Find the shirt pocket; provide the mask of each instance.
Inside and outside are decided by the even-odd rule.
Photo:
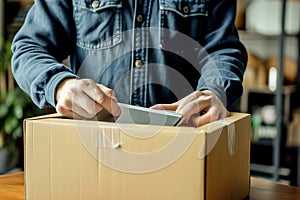
[[[99,50],[112,47],[122,42],[122,0],[73,0],[74,12],[74,18],[76,26],[77,38],[77,45],[83,48],[88,49],[92,49]]]
[[[207,23],[208,15],[209,17],[208,6],[209,0],[160,0],[160,29],[161,27],[160,36],[160,45],[165,48],[166,48],[170,45],[174,46],[176,44],[186,37],[190,38],[200,44],[205,32]],[[180,32],[180,34],[176,34],[176,32]]]

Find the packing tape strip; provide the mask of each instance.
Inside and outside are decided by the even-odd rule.
[[[214,124],[218,124],[224,126],[224,127],[227,126],[228,140],[228,151],[230,156],[233,156],[234,152],[235,140],[236,139],[235,134],[235,127],[234,123],[223,120],[219,120],[211,123]],[[214,146],[217,142],[222,132],[222,130],[221,130],[207,136],[203,145],[202,144],[199,153],[199,159],[203,159],[214,147]]]
[[[222,125],[227,126],[228,140],[228,151],[231,156],[233,156],[234,152],[235,140],[236,139],[235,132],[235,127],[234,123],[224,120],[220,120],[213,123],[215,123],[221,124]]]

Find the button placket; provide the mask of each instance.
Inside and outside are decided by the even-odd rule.
[[[147,22],[149,3],[151,2],[148,0],[144,0],[139,2],[136,10],[134,22],[135,32],[134,36],[135,46],[134,44],[135,49],[133,57],[133,67],[135,68],[133,71],[133,84],[132,104],[138,104],[141,106],[146,106],[146,98],[147,64],[147,49],[146,51],[147,45],[147,30],[143,28],[147,26],[148,20]]]

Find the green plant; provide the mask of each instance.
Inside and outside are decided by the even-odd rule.
[[[22,137],[23,120],[26,118],[41,112],[41,111],[36,108],[32,103],[30,98],[22,90],[17,87],[13,90],[7,93],[7,97],[5,101],[1,103],[0,108],[0,134],[2,134],[2,148],[7,148],[11,152],[16,152],[16,141]]]
[[[11,63],[11,58],[12,54],[10,49],[11,43],[2,39],[0,41],[0,84],[1,88],[0,97],[0,149],[5,148],[12,153],[16,153],[17,149],[17,141],[22,138],[23,128],[23,121],[25,118],[40,114],[41,112],[33,103],[28,95],[15,85],[10,69]]]

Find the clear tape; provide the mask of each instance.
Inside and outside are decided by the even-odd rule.
[[[224,120],[220,120],[212,123],[215,123],[220,124],[224,126],[224,127],[227,126],[228,142],[228,151],[231,156],[233,156],[234,152],[235,140],[236,140],[235,133],[235,127],[234,123],[229,121]]]
[[[201,146],[199,153],[199,159],[203,159],[205,156],[209,154],[209,153],[214,147],[218,141],[223,129],[222,127],[222,129],[206,136],[204,143]],[[211,125],[212,127],[215,123],[216,124],[223,126],[225,129],[225,125],[227,127],[228,139],[228,152],[230,156],[233,156],[234,152],[235,140],[236,140],[235,133],[235,126],[233,122],[231,122],[224,120],[217,120],[219,121],[212,122]]]

